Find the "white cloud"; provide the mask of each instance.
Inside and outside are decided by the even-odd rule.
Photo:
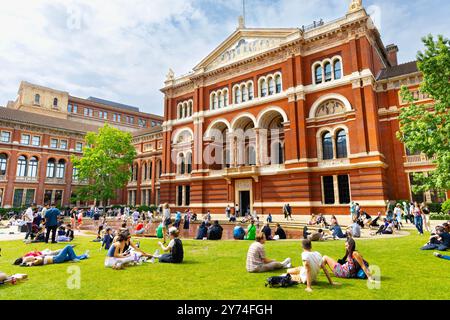
[[[163,110],[162,94],[158,91],[163,85],[168,68],[173,68],[177,74],[186,73],[236,29],[238,16],[241,12],[241,0],[84,0],[3,0],[0,12],[0,104],[15,98],[19,82],[25,80],[67,91],[79,97],[96,96],[138,106],[144,111],[162,114]],[[417,50],[421,48],[420,37],[430,32],[445,33],[450,29],[448,19],[444,17],[450,5],[444,0],[434,0],[439,6],[430,5],[431,1],[419,0],[405,2],[397,0],[366,0],[366,6],[374,4],[381,8],[382,19],[382,33],[385,44],[393,42],[399,44],[401,60],[412,60]],[[251,27],[301,27],[321,18],[327,21],[344,15],[348,6],[347,0],[247,0],[247,25]]]

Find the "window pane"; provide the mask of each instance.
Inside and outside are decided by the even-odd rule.
[[[63,191],[61,190],[56,190],[55,193],[55,198],[54,202],[56,206],[62,206],[62,199]]]
[[[328,132],[324,134],[322,140],[323,160],[329,160],[333,159],[333,143],[331,134]]]
[[[21,137],[21,144],[25,145],[29,145],[30,143],[30,135],[23,134]]]
[[[52,148],[57,148],[58,146],[58,140],[56,139],[51,139],[50,146]]]
[[[332,80],[332,68],[330,63],[326,63],[324,67],[325,71],[325,81],[327,82]]]
[[[7,162],[7,156],[5,154],[1,154],[0,157],[0,175],[4,176],[5,174],[6,176]]]
[[[33,189],[27,189],[26,191],[25,202],[24,206],[29,206],[34,202],[35,194],[35,190]]]
[[[190,205],[190,186],[186,186],[185,189],[186,187],[185,196],[185,205],[188,206]]]
[[[315,80],[316,84],[318,84],[322,83],[322,67],[320,66],[316,66],[315,71]]]
[[[55,164],[54,160],[49,160],[47,164],[47,172],[46,174],[47,178],[53,178],[55,175]]]
[[[341,62],[338,60],[334,62],[334,78],[336,79],[340,79],[342,76],[342,69]]]
[[[337,156],[337,158],[347,158],[347,139],[346,132],[343,130],[342,130],[338,132],[336,140]]]
[[[25,157],[21,156],[18,160],[17,172],[17,176],[20,177],[25,177],[26,175],[26,173],[27,161]]]
[[[30,159],[28,171],[28,176],[33,178],[37,177],[37,173],[38,163],[37,159],[33,157],[33,158]]]
[[[38,136],[33,136],[32,141],[32,145],[35,146],[40,146],[40,137]]]
[[[182,198],[183,194],[182,196],[183,191],[183,187],[182,186],[178,186],[178,191],[177,204],[178,206],[182,206],[183,196]]]
[[[349,176],[347,175],[341,175],[339,176],[338,177],[339,199],[340,204],[349,204],[351,200],[350,197],[350,193]]]
[[[13,207],[17,208],[22,207],[22,202],[24,190],[22,189],[16,189],[14,192],[14,194]]]
[[[324,176],[323,179],[323,186],[324,200],[325,204],[335,204],[334,184],[333,180],[333,176]]]

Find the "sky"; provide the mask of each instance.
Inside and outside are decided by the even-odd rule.
[[[19,85],[22,80],[68,92],[72,95],[83,98],[93,96],[139,107],[141,111],[163,115],[163,96],[159,89],[163,87],[169,68],[173,69],[176,76],[186,74],[233,32],[237,27],[238,16],[242,14],[242,0],[13,0],[0,0],[0,105],[6,106],[8,100],[15,100]],[[417,51],[423,48],[421,38],[429,33],[450,36],[450,0],[362,0],[369,13],[373,13],[385,45],[396,43],[399,47],[399,63],[415,60]],[[302,27],[322,18],[325,22],[345,16],[350,0],[246,0],[246,27]]]

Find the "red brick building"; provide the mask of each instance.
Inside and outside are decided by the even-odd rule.
[[[71,96],[65,92],[24,82],[20,86],[17,99],[13,102],[9,102],[7,108],[0,108],[0,207],[20,207],[35,201],[39,204],[54,202],[59,205],[66,206],[71,205],[71,197],[81,183],[76,177],[76,172],[70,160],[71,155],[82,155],[82,151],[85,134],[89,131],[96,131],[106,123],[125,131],[136,133],[146,130],[151,132],[159,129],[164,118],[158,116],[141,112],[137,108],[95,98],[83,99]],[[114,203],[121,204],[126,203],[126,190],[118,191],[118,196]]]
[[[399,128],[398,113],[403,104],[399,97],[400,85],[406,85],[415,91],[422,80],[415,62],[397,65],[397,46],[383,44],[379,33],[359,1],[352,1],[349,12],[343,17],[328,23],[320,23],[300,29],[264,29],[246,28],[241,20],[239,28],[196,66],[190,74],[176,78],[171,70],[162,91],[165,95],[163,134],[162,176],[160,182],[161,203],[168,203],[176,209],[192,208],[203,213],[208,209],[215,213],[223,213],[226,206],[238,204],[243,211],[249,208],[260,213],[280,213],[283,205],[289,202],[295,214],[326,213],[341,214],[348,213],[350,201],[355,201],[371,212],[384,209],[388,199],[411,199],[430,202],[440,200],[437,191],[413,196],[410,186],[410,172],[433,170],[430,160],[420,155],[410,155],[395,136]],[[427,97],[417,94],[423,102],[429,102]]]

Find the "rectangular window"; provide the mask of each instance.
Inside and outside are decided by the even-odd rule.
[[[35,190],[33,189],[27,189],[26,192],[25,197],[25,201],[24,205],[28,207],[29,206],[34,202],[35,198]]]
[[[72,113],[73,111],[73,105],[72,104],[68,104],[68,108],[67,109],[68,113]]]
[[[178,186],[177,199],[177,206],[182,206],[183,200],[183,186]]]
[[[75,151],[80,152],[82,152],[83,146],[84,145],[80,142],[77,142],[76,144]]]
[[[126,116],[126,122],[130,124],[134,124],[134,117],[128,116]]]
[[[22,202],[24,193],[24,189],[16,189],[14,190],[13,207],[18,208],[22,207]]]
[[[52,138],[50,142],[50,148],[56,149],[57,147],[58,149],[58,139],[54,139]]]
[[[62,202],[63,190],[55,190],[54,201],[55,205],[58,206],[62,206]]]
[[[60,143],[60,149],[65,149],[63,150],[67,149],[68,144],[67,140],[61,140]]]
[[[139,126],[142,127],[146,127],[147,122],[146,121],[145,119],[139,119]]]
[[[152,127],[155,127],[157,125],[155,121],[152,121],[151,124]]]
[[[101,119],[105,119],[106,121],[107,117],[107,112],[103,111],[99,111],[99,118]]]
[[[72,177],[74,181],[78,181],[78,169],[75,167],[73,167]]]
[[[92,117],[93,115],[93,109],[89,108],[85,108],[84,111],[84,115],[87,116]]]
[[[9,143],[11,139],[11,133],[7,131],[2,131],[1,134],[1,142]]]
[[[334,182],[333,176],[324,176],[323,179],[323,189],[324,203],[327,204],[335,204]]]
[[[74,113],[78,113],[78,106],[74,104],[73,107],[72,113],[73,112]]]
[[[351,202],[349,177],[348,175],[339,175],[338,178],[339,199],[339,203],[342,204],[348,204]]]
[[[30,143],[30,135],[26,134],[22,134],[21,139],[21,144],[24,145],[29,145]]]
[[[40,146],[41,142],[41,137],[39,136],[33,136],[32,141],[32,145],[35,146]]]
[[[44,195],[44,204],[51,204],[52,200],[52,196],[53,192],[52,190],[45,190]]]
[[[185,192],[185,204],[186,206],[190,206],[190,186],[186,186],[185,189],[186,187]]]

